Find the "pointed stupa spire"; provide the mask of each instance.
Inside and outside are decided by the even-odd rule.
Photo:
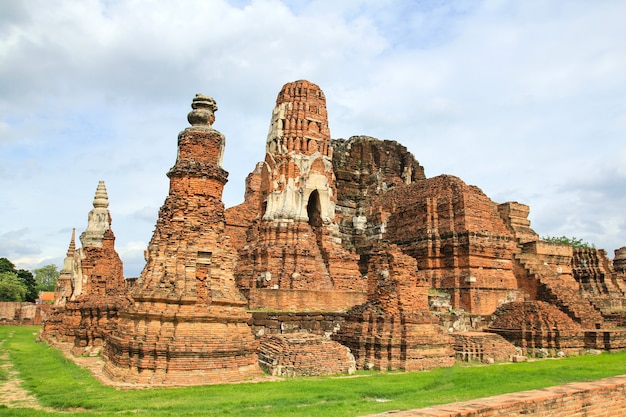
[[[76,249],[75,240],[75,233],[76,229],[74,227],[72,231],[71,240],[68,249],[67,253],[67,257],[73,257],[74,253]]]
[[[96,192],[94,197],[93,206],[95,208],[108,208],[109,203],[108,196],[104,181],[100,180],[98,184]]]
[[[54,304],[57,306],[65,306],[67,299],[72,295],[72,278],[74,271],[76,246],[75,243],[75,228],[73,228],[71,238],[66,256],[64,259],[63,268],[59,271],[59,275],[55,289],[55,299]]]
[[[80,240],[83,247],[92,246],[101,247],[104,234],[110,227],[110,214],[108,209],[109,201],[104,181],[99,181],[93,202],[93,208],[88,215],[88,224],[87,228],[80,236]]]

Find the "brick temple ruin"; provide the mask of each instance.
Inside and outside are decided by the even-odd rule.
[[[105,375],[113,381],[149,385],[178,385],[235,382],[260,378],[262,369],[271,374],[285,376],[349,373],[356,369],[421,370],[452,365],[455,360],[503,361],[522,355],[557,356],[580,353],[590,349],[626,349],[626,248],[617,249],[613,262],[602,249],[583,249],[542,241],[530,226],[528,206],[515,202],[495,203],[477,187],[447,174],[428,179],[415,157],[399,142],[362,136],[331,140],[324,93],[316,84],[303,80],[285,84],[278,96],[265,143],[266,155],[246,178],[244,203],[225,210],[221,196],[228,174],[221,165],[227,139],[212,127],[218,106],[211,97],[198,95],[193,99],[188,128],[179,133],[176,163],[167,174],[171,184],[146,253],[146,264],[139,279],[123,279],[122,262],[116,252],[104,182],[99,183],[80,248],[71,240],[57,288],[55,305],[41,336],[52,343],[69,342],[75,355],[103,353]]]

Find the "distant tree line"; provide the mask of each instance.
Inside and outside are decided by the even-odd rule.
[[[59,274],[56,265],[52,264],[35,269],[32,272],[24,269],[17,269],[11,261],[6,258],[0,258],[0,301],[35,302],[37,299],[40,291],[54,291]]]
[[[566,244],[571,246],[576,249],[595,249],[595,245],[591,243],[584,241],[581,239],[575,237],[559,236],[561,237],[551,236],[542,237],[542,240],[553,243]]]

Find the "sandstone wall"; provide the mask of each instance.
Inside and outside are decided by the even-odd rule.
[[[576,416],[597,417],[622,416],[626,407],[626,376],[618,376],[597,381],[572,383],[565,385],[490,397],[463,402],[442,405],[419,409],[400,411],[391,411],[364,417],[507,417],[511,416],[540,417],[569,417]]]

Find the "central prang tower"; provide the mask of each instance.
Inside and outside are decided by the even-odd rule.
[[[169,195],[161,208],[153,237],[146,252],[146,264],[136,288],[132,293],[133,303],[127,312],[121,313],[119,330],[108,338],[104,356],[108,359],[104,373],[116,380],[157,385],[182,385],[233,382],[250,379],[261,375],[256,353],[257,344],[247,323],[250,316],[245,310],[246,300],[236,287],[233,274],[238,257],[225,233],[222,193],[228,174],[221,166],[225,140],[224,136],[212,127],[217,106],[211,97],[196,94],[188,118],[191,125],[179,134],[177,161],[169,172],[170,184]]]
[[[257,171],[260,183],[256,207],[245,205],[230,209],[231,218],[244,218],[246,211],[256,211],[258,215],[247,230],[246,241],[239,253],[240,261],[236,274],[237,284],[247,293],[251,309],[339,311],[364,302],[366,294],[366,282],[361,276],[358,263],[360,257],[354,252],[342,247],[339,227],[335,220],[335,209],[337,199],[336,182],[333,166],[325,97],[323,91],[315,84],[304,79],[284,85],[277,98],[266,142],[265,161],[260,164]]]

